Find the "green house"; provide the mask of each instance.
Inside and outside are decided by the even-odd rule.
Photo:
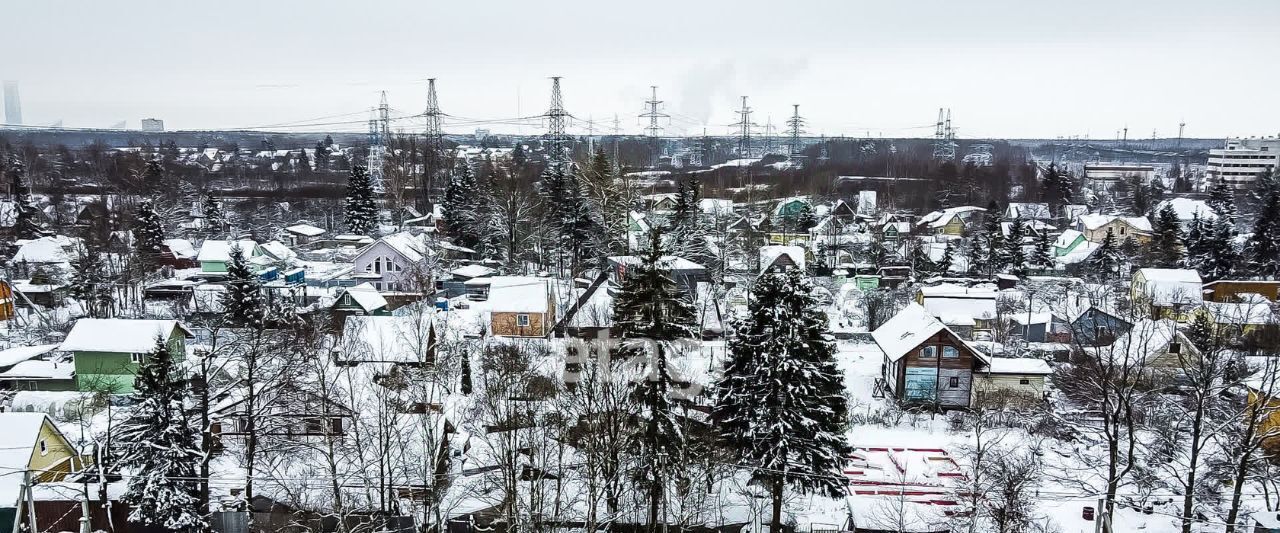
[[[60,350],[73,353],[77,389],[81,391],[106,391],[116,394],[126,394],[134,391],[134,381],[139,368],[156,344],[157,338],[163,338],[177,361],[183,359],[186,352],[185,340],[193,336],[189,329],[175,320],[95,319],[80,319],[60,346]]]
[[[1054,244],[1055,257],[1061,257],[1070,253],[1075,250],[1078,246],[1086,241],[1084,234],[1076,230],[1069,229],[1063,232],[1056,240]]]
[[[223,240],[205,240],[197,257],[202,273],[226,273],[231,260],[231,252],[238,247],[244,255],[245,260],[265,254],[262,247],[252,240],[227,241]]]

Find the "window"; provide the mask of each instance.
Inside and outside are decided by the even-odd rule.
[[[1180,343],[1174,342],[1169,345],[1169,352],[1173,354],[1178,354],[1181,352],[1181,348]]]
[[[955,359],[959,358],[960,354],[957,348],[953,346],[943,346],[943,358]]]
[[[46,440],[42,439],[39,442],[40,452],[42,456],[47,455],[48,449]]]
[[[1126,234],[1126,228],[1123,226],[1121,226],[1120,229],[1120,235],[1122,235],[1122,236]]]
[[[517,327],[528,327],[530,324],[530,318],[528,314],[517,314]]]
[[[130,353],[130,359],[131,363],[137,364],[141,364],[143,361],[143,353]]]
[[[1029,385],[1031,380],[1023,378],[1025,379],[1020,379],[1019,384],[1022,385]]]
[[[937,346],[925,346],[921,348],[920,355],[920,359],[932,359],[937,357]]]
[[[957,377],[950,377],[949,380],[949,387],[953,389],[959,388],[959,378]]]
[[[373,261],[374,273],[378,274],[382,274],[382,258],[377,258]]]

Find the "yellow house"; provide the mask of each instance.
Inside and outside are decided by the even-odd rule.
[[[1248,399],[1249,409],[1245,411],[1245,416],[1258,416],[1259,423],[1256,434],[1261,438],[1264,446],[1273,452],[1280,452],[1280,378],[1274,375],[1273,369],[1253,378],[1245,383],[1249,390]],[[1270,384],[1266,383],[1267,376],[1272,380]]]
[[[961,206],[932,212],[921,218],[917,225],[926,228],[928,233],[938,235],[961,236],[970,223],[975,221],[977,214],[986,213],[984,208],[969,206]]]
[[[1078,218],[1077,230],[1084,234],[1086,240],[1096,243],[1102,243],[1110,231],[1117,245],[1121,244],[1127,239],[1131,238],[1141,245],[1149,243],[1152,238],[1153,231],[1151,223],[1146,216],[1132,217],[1125,217],[1116,215],[1086,214]]]
[[[0,507],[12,507],[17,504],[24,478],[24,472],[30,471],[35,482],[61,481],[68,475],[83,468],[82,459],[72,445],[44,413],[5,412],[0,415],[0,450],[0,495],[5,500],[0,502]]]
[[[1201,278],[1195,270],[1180,269],[1143,268],[1134,272],[1131,278],[1130,297],[1135,309],[1144,310],[1152,319],[1169,318],[1184,321],[1190,318],[1190,313],[1203,303],[1203,298]]]

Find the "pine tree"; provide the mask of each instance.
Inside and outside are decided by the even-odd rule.
[[[348,180],[346,195],[345,216],[345,225],[351,233],[361,235],[368,235],[374,230],[377,224],[378,212],[372,185],[365,167],[355,164],[351,169]]]
[[[637,426],[639,430],[629,442],[629,448],[641,465],[638,481],[646,490],[649,507],[649,524],[657,524],[667,484],[684,470],[684,434],[671,397],[675,387],[668,363],[672,340],[694,336],[695,315],[693,306],[686,300],[662,263],[661,232],[656,228],[650,234],[650,245],[640,264],[628,272],[614,301],[613,321],[622,339],[642,339],[650,344],[649,374],[635,389],[636,398],[641,410]],[[624,353],[633,356],[640,355],[641,348],[624,344]]]
[[[587,258],[599,259],[598,254],[600,249],[598,217],[588,200],[580,179],[570,170],[567,162],[558,160],[550,163],[542,175],[539,190],[544,202],[544,217],[553,234],[555,247],[562,258],[562,268],[568,266],[575,276]]]
[[[13,230],[15,239],[35,239],[48,235],[36,219],[37,209],[32,203],[30,191],[24,179],[24,166],[15,156],[11,156],[7,168],[11,192],[14,202],[14,221]]]
[[[1041,195],[1042,201],[1048,204],[1051,210],[1057,211],[1062,205],[1070,203],[1073,195],[1073,187],[1070,177],[1060,172],[1054,163],[1051,163],[1045,172],[1044,182],[1041,186]]]
[[[1213,341],[1215,326],[1208,312],[1197,312],[1186,330],[1186,335],[1189,341],[1198,349],[1202,351],[1206,351],[1210,349]]]
[[[837,472],[852,451],[844,434],[848,414],[842,376],[834,361],[835,347],[827,332],[828,320],[813,292],[812,282],[798,270],[763,274],[753,285],[748,314],[729,344],[730,359],[716,389],[716,403],[712,414],[719,442],[736,456],[736,462],[752,468],[751,482],[766,487],[772,497],[772,531],[783,531],[781,510],[786,487],[836,498],[846,495],[846,480]]]
[[[120,455],[116,463],[131,474],[127,479],[127,487],[122,499],[132,507],[128,520],[135,523],[163,528],[171,531],[196,533],[207,526],[200,512],[199,484],[197,475],[200,458],[200,432],[184,403],[184,383],[173,361],[173,355],[163,338],[157,338],[155,349],[146,355],[136,380],[133,398],[137,403],[126,420],[119,427],[115,440]]]
[[[228,266],[228,279],[226,283],[226,291],[220,296],[225,319],[230,327],[263,328],[266,315],[266,306],[262,293],[259,279],[249,268],[242,251],[238,245],[234,245],[230,252],[231,260]]]
[[[1114,234],[1109,228],[1107,233],[1099,247],[1090,255],[1087,261],[1091,273],[1099,279],[1109,279],[1118,272],[1121,261],[1120,255]]]
[[[1026,275],[1026,255],[1023,246],[1023,242],[1026,232],[1026,227],[1019,216],[1010,223],[1009,232],[1006,243],[1007,249],[1006,254],[1011,271],[1015,274],[1020,275]]]
[[[1280,275],[1280,189],[1270,193],[1262,207],[1254,224],[1253,231],[1245,245],[1245,253],[1251,274],[1269,279],[1273,279]]]
[[[1157,214],[1154,226],[1154,240],[1151,245],[1151,250],[1155,252],[1154,265],[1163,268],[1175,268],[1181,263],[1182,255],[1182,237],[1179,221],[1171,203],[1165,203]]]
[[[72,261],[72,277],[69,283],[69,291],[72,297],[81,302],[87,315],[92,318],[105,318],[110,316],[114,306],[113,294],[103,261],[103,250],[91,246],[94,241],[88,239],[85,245],[80,247]]]
[[[1053,269],[1055,264],[1053,248],[1053,244],[1048,231],[1041,231],[1037,236],[1030,261],[1032,265],[1044,271],[1048,271]]]
[[[988,258],[988,254],[984,246],[986,239],[984,235],[975,235],[968,238],[966,258],[967,264],[969,274],[980,274],[986,267]]]
[[[670,240],[672,253],[707,266],[715,259],[707,240],[708,232],[700,209],[701,185],[697,177],[692,177],[687,184],[681,182],[678,186],[676,207],[672,218]]]
[[[146,263],[154,263],[161,251],[163,245],[164,235],[163,223],[151,200],[143,200],[140,205],[134,219],[132,232],[136,252]]]
[[[590,162],[590,167],[585,176],[585,183],[589,192],[589,196],[593,199],[600,214],[605,248],[610,255],[621,255],[627,253],[627,242],[626,235],[628,224],[629,209],[626,203],[626,187],[620,180],[615,166],[609,159],[602,147],[598,147]]]
[[[444,208],[449,234],[457,245],[469,248],[478,248],[481,231],[488,228],[480,222],[485,221],[478,183],[468,163],[461,159],[451,176],[445,192]]]

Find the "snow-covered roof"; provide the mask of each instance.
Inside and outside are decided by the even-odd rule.
[[[231,252],[234,246],[238,246],[246,259],[254,255],[254,251],[258,244],[252,240],[244,239],[246,240],[229,241],[225,240],[207,240],[203,242],[197,260],[203,262],[227,262],[231,261]]]
[[[117,318],[105,319],[84,318],[78,320],[59,347],[63,351],[83,351],[125,353],[145,353],[151,351],[156,345],[157,335],[167,339],[176,328],[189,337],[193,335],[181,323],[175,320],[121,319]]]
[[[1047,375],[1052,374],[1052,370],[1049,364],[1044,360],[1032,358],[1013,358],[991,357],[987,359],[987,365],[985,371],[992,374],[1016,374]]]
[[[1276,318],[1273,313],[1271,304],[1263,298],[1261,302],[1257,299],[1250,301],[1225,303],[1204,301],[1205,310],[1214,321],[1219,324],[1246,325],[1266,325],[1276,323]]]
[[[197,257],[198,253],[194,245],[190,240],[184,239],[178,239],[165,239],[162,244],[168,248],[175,258],[182,259],[193,259]]]
[[[1055,241],[1054,246],[1061,248],[1067,248],[1075,241],[1083,237],[1083,233],[1074,229],[1067,229],[1062,232]]]
[[[450,274],[460,277],[473,278],[477,278],[491,275],[497,272],[495,269],[482,265],[476,264],[472,264],[457,268],[449,271]]]
[[[1135,278],[1140,274],[1145,282],[1143,291],[1153,304],[1164,306],[1179,304],[1198,304],[1203,301],[1202,284],[1200,276],[1196,271],[1188,269],[1174,269],[1144,268],[1135,272]]]
[[[47,379],[68,380],[74,377],[75,369],[73,363],[44,360],[27,360],[17,364],[8,370],[0,374],[0,380],[34,380]]]
[[[704,198],[699,200],[699,207],[700,211],[706,214],[721,216],[731,214],[734,208],[734,201],[730,199]]]
[[[473,307],[487,311],[527,313],[543,313],[549,311],[550,284],[548,279],[528,276],[497,276],[488,278],[480,278],[488,281],[489,288],[487,300],[483,302],[474,302]]]
[[[1126,217],[1115,215],[1108,215],[1097,213],[1079,215],[1078,220],[1087,230],[1094,230],[1107,225],[1116,220],[1120,220],[1138,231],[1145,232],[1152,232],[1152,226],[1148,218],[1144,216],[1132,217]]]
[[[996,317],[997,296],[995,291],[982,288],[971,288],[953,284],[943,284],[935,286],[920,287],[924,308],[935,317],[949,317],[950,321],[956,317],[965,316],[977,319],[988,319]]]
[[[899,313],[872,332],[872,337],[889,360],[896,361],[929,338],[947,327],[934,317],[921,306],[913,302],[902,309]]]
[[[1154,212],[1158,213],[1163,210],[1166,206],[1171,206],[1178,220],[1184,222],[1193,220],[1198,215],[1201,220],[1211,220],[1216,219],[1216,214],[1210,206],[1205,201],[1196,199],[1179,197],[1162,201],[1156,207]]]
[[[931,212],[920,219],[916,225],[927,225],[931,228],[940,228],[951,222],[952,218],[959,217],[964,218],[975,212],[986,212],[985,208],[973,206],[960,206]]]
[[[1137,364],[1148,361],[1151,357],[1163,354],[1175,338],[1185,341],[1185,334],[1179,331],[1176,321],[1168,319],[1155,320],[1143,319],[1134,323],[1132,327],[1124,334],[1116,338],[1109,352],[1110,357],[1117,359],[1127,356],[1128,364]],[[1195,347],[1188,342],[1182,342],[1183,349],[1195,351]]]
[[[1030,313],[1020,312],[1011,312],[1008,316],[1012,322],[1022,325],[1025,324],[1044,324],[1051,323],[1054,317],[1053,312],[1034,312]]]
[[[404,362],[422,362],[432,340],[431,331],[433,319],[430,312],[400,316],[349,316],[344,324],[343,343],[344,359],[355,361]]]
[[[30,263],[68,263],[74,259],[76,247],[79,239],[59,235],[39,238],[22,242],[11,261],[15,263],[25,262]]]
[[[58,344],[45,344],[43,345],[21,346],[14,347],[0,351],[0,368],[8,367],[48,353],[57,349]]]
[[[354,302],[367,312],[370,312],[387,306],[387,301],[372,284],[366,282],[345,289],[345,293],[351,297]]]
[[[1044,203],[1016,203],[1012,202],[1008,204],[1006,212],[1006,218],[1039,219],[1047,219],[1052,218],[1048,205]]]
[[[911,224],[908,222],[886,222],[882,227],[882,232],[891,228],[900,233],[909,233],[911,230]]]
[[[0,434],[0,506],[11,507],[16,506],[23,479],[23,475],[30,465],[30,460],[39,437],[40,430],[47,416],[42,413],[0,412],[0,427],[6,428]]]
[[[427,255],[430,255],[429,251],[421,239],[406,232],[400,232],[382,237],[379,241],[383,242],[399,253],[412,263],[417,263],[423,261]]]
[[[286,245],[278,241],[273,240],[260,245],[263,252],[277,260],[284,261],[295,259],[298,255]]]
[[[800,246],[769,245],[759,248],[761,270],[769,269],[782,255],[787,255],[794,263],[798,269],[805,270],[806,258],[804,248]]]
[[[299,235],[309,237],[314,237],[326,233],[324,229],[304,223],[299,223],[285,228],[285,231]]]

